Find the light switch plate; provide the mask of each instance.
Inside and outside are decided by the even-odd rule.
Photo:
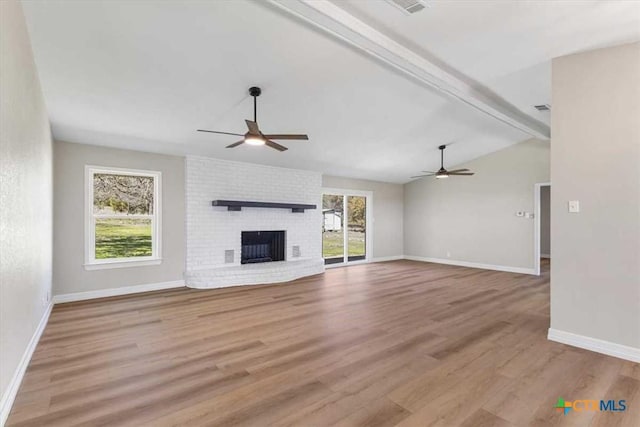
[[[580,211],[580,207],[579,202],[578,200],[568,201],[568,209],[569,213],[579,213]]]

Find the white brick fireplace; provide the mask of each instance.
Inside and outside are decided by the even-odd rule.
[[[190,156],[186,160],[186,264],[185,279],[188,286],[196,288],[214,288],[241,285],[282,282],[323,272],[321,230],[322,218],[320,202],[322,177],[321,173]],[[285,261],[250,264],[241,264],[241,231],[265,231],[286,230]],[[225,207],[212,207],[212,200],[227,200],[294,203],[319,205],[315,209],[293,214],[292,209],[251,208],[243,207],[241,211],[230,211]]]

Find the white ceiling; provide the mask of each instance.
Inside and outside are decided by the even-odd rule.
[[[408,18],[401,12],[391,13],[385,0],[340,0],[335,2],[348,11],[424,56],[440,63],[444,68],[487,88],[537,119],[549,124],[549,113],[538,113],[532,106],[551,102],[550,76],[552,58],[588,50],[621,44],[640,40],[640,0],[548,0],[528,1],[428,0],[429,8]]]
[[[415,172],[436,167],[439,161],[438,144],[455,142],[447,152],[448,164],[454,165],[527,139],[528,135],[471,108],[439,94],[364,53],[265,2],[236,0],[232,1],[24,1],[24,7],[55,137],[61,140],[176,154],[193,154],[288,167],[316,170],[330,174],[405,183]],[[548,113],[538,113],[531,105],[550,102],[550,59],[556,56],[640,39],[640,2],[579,2],[431,1],[431,7],[408,17],[384,1],[336,1],[343,8],[473,86],[484,86],[538,121],[548,122]],[[283,154],[264,147],[223,148],[238,138],[194,132],[199,128],[244,133],[243,119],[252,117],[252,105],[246,89],[254,84],[264,88],[259,100],[258,119],[265,133],[309,133],[311,142],[283,142],[291,149]]]

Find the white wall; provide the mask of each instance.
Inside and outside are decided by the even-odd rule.
[[[474,177],[451,177],[447,179],[426,178],[415,180],[405,185],[404,226],[404,250],[406,256],[481,264],[529,271],[533,266],[534,258],[533,251],[534,227],[533,220],[515,216],[516,211],[534,212],[534,183],[549,182],[549,143],[536,140],[529,140],[461,165],[448,165],[452,168],[466,167],[476,173]]]
[[[275,266],[259,265],[248,265],[241,271],[231,268],[228,276],[219,276],[221,268],[240,267],[241,253],[241,231],[272,230],[286,230],[286,261],[312,260],[311,269],[299,272],[313,274],[323,271],[321,235],[322,217],[320,207],[300,213],[294,213],[287,209],[243,208],[238,212],[228,211],[226,207],[213,207],[211,203],[215,199],[230,200],[297,203],[318,205],[320,200],[321,174],[317,172],[282,168],[199,157],[186,157],[186,233],[187,247],[186,260],[187,284],[193,286],[208,287],[207,277],[211,280],[210,287],[215,287],[227,284],[265,283],[269,281],[278,281],[278,276],[289,281],[293,276],[289,274],[293,266],[279,263]],[[234,250],[234,263],[225,263],[225,250]],[[293,245],[299,246],[300,256],[294,259]],[[217,270],[204,277],[202,270]]]
[[[398,257],[403,255],[404,238],[403,229],[403,201],[404,185],[365,180],[354,179],[334,176],[324,175],[322,179],[322,187],[331,188],[366,191],[373,191],[373,260],[383,258]]]
[[[184,157],[173,156],[55,141],[54,146],[54,221],[53,290],[55,296],[133,286],[182,281],[184,269]],[[158,171],[162,172],[162,262],[158,265],[96,270],[84,270],[84,229],[85,165],[90,165]]]
[[[540,254],[546,256],[550,256],[550,186],[542,186],[540,189]]]
[[[551,326],[553,330],[576,334],[634,348],[640,362],[640,42],[558,58],[552,63],[552,188],[551,249],[553,256],[551,268]],[[580,200],[581,213],[568,213],[567,204],[569,200]]]
[[[21,5],[14,1],[1,1],[0,6],[0,233],[0,395],[0,425],[3,424],[16,389],[11,389],[9,385],[17,385],[13,376],[23,367],[20,363],[39,324],[47,311],[48,297],[51,291],[52,240],[52,154],[50,128]]]

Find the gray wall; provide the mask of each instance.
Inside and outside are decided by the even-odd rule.
[[[54,145],[54,222],[53,291],[55,295],[147,284],[182,280],[184,268],[184,158],[180,157],[124,150],[81,144],[75,144],[56,141]],[[84,165],[90,165],[162,171],[162,263],[158,265],[86,271],[84,267]]]
[[[51,170],[52,156],[50,127],[21,6],[16,1],[1,1],[0,6],[0,237],[0,386],[1,404],[7,404],[8,386],[31,339],[45,312],[51,290],[52,180]]]
[[[550,256],[550,206],[550,186],[542,186],[540,189],[540,253],[546,256]]]
[[[549,182],[549,143],[535,140],[529,140],[455,167],[470,168],[476,175],[472,177],[452,177],[445,179],[426,178],[415,180],[405,185],[404,224],[404,255],[425,258],[434,258],[494,265],[504,267],[533,268],[534,257],[533,253],[534,225],[532,220],[515,216],[516,211],[533,212],[534,196],[534,183]]]
[[[379,258],[399,256],[403,255],[403,185],[324,175],[322,187],[366,191],[373,191],[373,215],[374,219],[373,230],[373,258]]]
[[[551,224],[553,261],[551,268],[551,328],[633,347],[640,348],[640,42],[558,58],[552,63],[552,213]],[[581,213],[568,213],[567,204],[571,200],[580,200]]]

